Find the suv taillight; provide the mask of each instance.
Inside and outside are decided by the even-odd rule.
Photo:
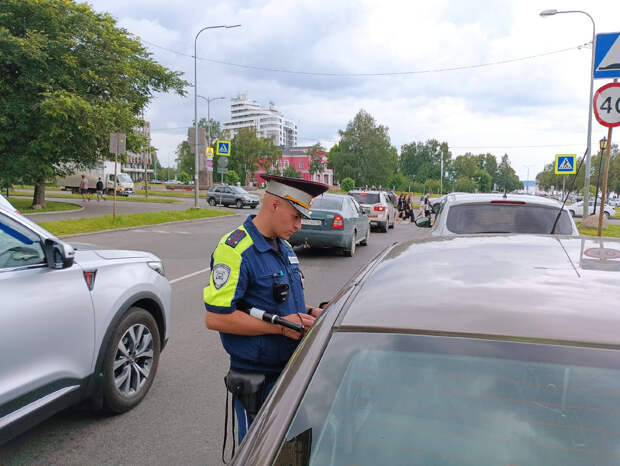
[[[344,222],[342,217],[338,215],[336,217],[335,215],[331,228],[334,229],[343,229],[344,227]]]
[[[375,207],[374,205],[374,210],[377,211],[378,211],[382,212],[386,210],[386,208],[385,207],[380,205],[376,205]]]

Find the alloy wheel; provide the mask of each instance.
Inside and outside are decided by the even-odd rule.
[[[149,330],[145,325],[139,324],[135,324],[126,330],[118,343],[113,365],[115,385],[121,395],[128,397],[132,396],[139,392],[148,379],[152,368],[154,355],[153,352],[153,339]]]

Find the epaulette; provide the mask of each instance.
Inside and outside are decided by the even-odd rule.
[[[246,235],[247,234],[244,230],[238,229],[231,233],[225,242],[225,244],[233,248],[235,248],[239,243]]]

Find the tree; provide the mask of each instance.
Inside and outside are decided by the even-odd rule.
[[[426,143],[420,142],[414,142],[401,146],[400,165],[400,172],[405,176],[415,181],[424,183],[427,179],[435,179],[439,180],[441,176],[441,161],[443,155],[444,167],[444,174],[449,172],[449,168],[451,159],[451,153],[446,142],[441,143],[434,139],[430,139]]]
[[[177,156],[175,160],[177,164],[179,171],[187,173],[190,177],[190,179],[194,179],[195,169],[195,155],[191,151],[189,142],[187,140],[180,143],[177,147],[176,152],[175,152]]]
[[[240,181],[239,175],[233,170],[228,170],[228,171],[225,176],[227,184],[234,185]]]
[[[180,73],[170,71],[155,62],[148,51],[124,29],[117,27],[115,19],[107,13],[97,13],[89,5],[68,0],[3,0],[0,18],[0,138],[0,173],[3,180],[19,180],[36,185],[34,207],[44,205],[44,183],[55,176],[94,166],[100,159],[108,156],[109,135],[113,132],[127,133],[127,150],[138,153],[146,141],[136,129],[142,126],[141,113],[155,92],[173,91],[184,96],[184,82]]]
[[[339,131],[340,139],[337,150],[330,151],[330,164],[334,170],[337,179],[348,177],[355,179],[361,185],[386,186],[390,177],[396,169],[398,156],[395,148],[391,146],[388,134],[388,128],[377,124],[372,116],[361,109],[348,124],[346,129]]]
[[[497,178],[496,183],[500,191],[511,191],[523,188],[523,183],[521,183],[514,169],[510,165],[508,154],[504,154],[498,168],[497,174]]]
[[[189,183],[189,182],[191,179],[190,175],[187,172],[183,171],[179,171],[177,178],[178,180],[179,181],[185,184]]]
[[[324,150],[319,143],[315,143],[308,151],[310,158],[309,171],[313,177],[317,174],[322,173],[324,169],[324,165],[323,158]]]
[[[461,176],[455,181],[454,186],[454,191],[459,192],[475,192],[477,188],[476,183],[470,178],[465,176]]]
[[[256,172],[259,166],[269,169],[276,164],[276,162],[282,153],[282,149],[274,144],[272,138],[257,138],[255,128],[242,128],[235,136],[231,142],[230,168],[235,170],[239,174],[242,184],[246,185],[250,175]]]
[[[294,178],[300,178],[300,174],[293,165],[288,165],[290,166],[286,167],[283,173],[283,176]]]
[[[355,186],[355,181],[348,177],[343,179],[340,185],[342,191],[347,192],[351,191]]]
[[[388,188],[392,189],[393,188],[399,191],[403,191],[408,189],[408,187],[411,183],[407,178],[400,173],[394,173],[390,178],[388,182]]]

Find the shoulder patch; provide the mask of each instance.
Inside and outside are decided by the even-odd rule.
[[[230,276],[230,271],[231,271],[230,267],[224,264],[218,264],[213,268],[213,272],[212,274],[213,278],[213,282],[216,289],[219,289],[227,283]]]
[[[229,235],[229,236],[225,242],[225,244],[233,248],[235,248],[239,243],[246,235],[246,232],[240,229],[237,229]]]

